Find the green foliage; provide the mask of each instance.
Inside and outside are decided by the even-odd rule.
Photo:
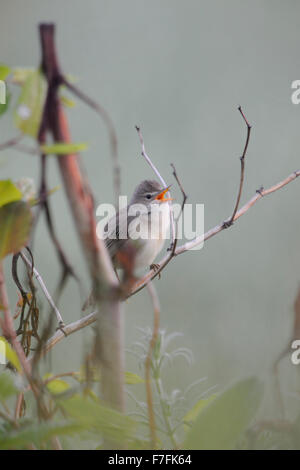
[[[24,133],[36,139],[39,129],[46,95],[47,85],[45,79],[40,71],[41,70],[34,70],[29,73],[25,79],[18,102],[16,111],[15,112],[15,124],[18,129]]]
[[[57,378],[52,380],[47,383],[47,388],[51,394],[56,395],[62,394],[63,393],[70,389],[70,386],[66,381],[59,378]],[[47,374],[44,376],[44,380],[46,379],[50,379],[53,374]]]
[[[41,423],[25,424],[19,429],[14,429],[12,428],[8,431],[2,432],[0,431],[0,450],[23,449],[30,448],[32,444],[38,448],[45,446],[50,439],[54,437],[71,436],[81,431],[81,428],[75,424],[64,422],[55,423],[50,421]]]
[[[193,426],[188,434],[184,444],[184,448],[189,449],[234,449],[237,442],[240,436],[245,430],[252,420],[257,410],[263,395],[262,386],[260,382],[255,378],[251,378],[239,382],[227,390],[215,399],[202,410],[195,421]]]
[[[205,399],[203,399],[203,398],[196,402],[194,406],[187,412],[183,419],[185,424],[191,426],[192,424],[196,419],[202,410],[215,399],[217,395],[216,394],[212,394],[212,395]]]
[[[74,373],[73,376],[77,381],[81,383],[85,383],[88,377],[89,381],[92,382],[99,382],[101,379],[100,375],[99,368],[90,367],[88,371],[87,371],[85,366],[81,366],[81,367],[79,371]],[[125,372],[125,382],[127,385],[131,385],[144,383],[144,379],[137,374],[135,373],[129,372]]]
[[[0,104],[0,116],[1,116],[8,110],[11,100],[11,93],[7,87],[6,90],[6,102]]]
[[[86,143],[69,143],[71,144],[63,143],[56,143],[52,145],[43,145],[40,147],[42,152],[43,153],[47,155],[50,154],[59,155],[63,155],[77,153],[86,150],[88,147]]]
[[[22,197],[22,192],[13,184],[11,180],[0,180],[0,207],[11,202],[20,200]]]
[[[0,208],[0,260],[10,253],[15,253],[21,250],[28,240],[32,222],[32,214],[29,205],[23,201],[16,201],[5,205]]]
[[[18,357],[16,353],[12,348],[6,339],[2,336],[0,336],[0,342],[4,345],[5,349],[5,354],[6,360],[10,362],[16,369],[16,370],[20,372],[21,370],[21,366]]]
[[[12,374],[7,371],[0,373],[0,401],[4,401],[8,399],[10,397],[16,394],[17,390],[17,389],[14,383]]]
[[[23,86],[25,82],[31,73],[36,69],[32,68],[16,67],[12,69],[12,79],[13,83],[19,85]]]
[[[70,108],[74,108],[76,106],[76,102],[68,97],[67,97],[64,95],[60,95],[60,100],[62,104],[66,107]]]
[[[0,64],[0,80],[5,81],[7,77],[11,72],[11,68],[8,66],[4,64]]]
[[[125,372],[125,383],[129,385],[140,384],[145,382],[144,379],[137,374],[129,372]]]
[[[113,448],[143,449],[150,446],[147,402],[139,401],[128,389],[128,395],[134,400],[137,410],[135,419],[110,408],[100,401],[92,388],[92,383],[101,381],[98,368],[87,371],[82,367],[79,372],[70,374],[76,385],[50,374],[35,382],[47,412],[42,421],[32,412],[31,403],[27,396],[34,398],[30,389],[25,395],[29,412],[26,417],[15,420],[14,409],[9,410],[6,400],[15,402],[16,395],[20,392],[16,385],[21,379],[21,367],[16,353],[5,339],[0,337],[6,348],[6,357],[18,373],[6,371],[0,374],[0,449],[25,449],[34,446],[41,449],[50,448],[52,437],[72,437],[78,435],[80,440],[93,439],[96,448],[101,448],[100,440],[111,443]],[[246,440],[245,432],[255,415],[262,397],[262,385],[254,378],[241,381],[219,395],[206,393],[192,400],[187,399],[191,388],[201,380],[184,390],[169,390],[164,381],[164,370],[171,365],[180,357],[190,364],[193,358],[189,349],[180,346],[170,351],[170,342],[182,335],[178,332],[167,335],[165,331],[160,331],[154,349],[151,364],[151,385],[154,396],[154,410],[158,435],[157,444],[160,448],[209,449],[233,449]],[[21,191],[9,180],[0,181],[0,260],[8,254],[17,252],[26,244],[32,224],[31,204],[38,203],[31,182],[24,180],[20,182]],[[36,139],[39,130],[47,91],[47,83],[40,70],[27,68],[11,69],[5,65],[0,65],[0,80],[4,80],[12,71],[12,81],[22,87],[14,116],[15,126],[24,134]],[[39,148],[43,154],[65,155],[84,151],[88,147],[86,143],[67,143],[59,142],[52,145],[43,145]],[[136,354],[143,368],[148,351],[152,330],[143,330],[143,339],[135,345],[138,350]],[[279,445],[275,433],[269,433],[267,440],[262,432],[257,438],[256,445],[272,446]],[[129,385],[144,384],[145,380],[137,373],[125,372],[125,383]],[[294,435],[281,433],[287,438],[287,446],[294,447],[293,439],[298,438],[300,426],[294,425]],[[0,117],[8,108],[12,94],[7,89],[6,104],[0,105]],[[60,94],[60,101],[64,106],[73,107],[74,101]]]
[[[57,402],[64,411],[72,420],[75,423],[83,429],[109,440],[119,444],[123,442],[131,440],[134,435],[136,424],[134,420],[127,416],[103,405],[100,401],[97,402],[89,397],[76,394],[72,396],[64,399],[59,399]]]

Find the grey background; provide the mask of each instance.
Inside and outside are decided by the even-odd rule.
[[[0,36],[1,61],[10,65],[37,66],[40,58],[37,25],[40,21],[54,21],[57,25],[57,46],[63,70],[78,78],[78,85],[108,110],[116,126],[122,170],[122,190],[129,195],[138,181],[153,175],[142,159],[134,125],[142,125],[148,151],[168,182],[173,182],[169,162],[174,162],[189,196],[189,202],[205,203],[205,229],[211,228],[230,214],[234,205],[239,179],[239,157],[243,148],[246,129],[236,108],[241,105],[254,128],[247,157],[243,202],[249,199],[258,187],[272,185],[299,167],[299,125],[300,107],[291,103],[291,82],[300,78],[299,55],[299,30],[300,4],[296,1],[223,1],[135,0],[39,1],[1,1]],[[191,347],[195,362],[189,368],[180,360],[166,371],[169,389],[180,388],[201,377],[207,377],[204,388],[215,384],[219,389],[242,376],[256,374],[268,381],[273,360],[286,344],[291,331],[293,316],[292,306],[300,279],[299,220],[299,180],[260,202],[231,228],[207,242],[202,250],[181,255],[163,272],[161,281],[156,281],[162,307],[161,326],[169,332],[178,331],[184,335],[175,342],[179,346]],[[74,141],[88,141],[91,147],[83,157],[97,201],[113,202],[112,178],[108,139],[104,125],[85,105],[78,103],[76,108],[68,112]],[[50,198],[57,230],[67,252],[83,279],[87,279],[85,267],[62,189]],[[152,311],[147,292],[143,291],[125,304],[126,347],[139,338],[137,327],[152,325]],[[79,369],[89,334],[86,330],[63,341],[53,352],[52,363],[56,372]],[[35,253],[37,265],[52,292],[58,275],[58,263],[42,221],[38,228]],[[0,178],[30,176],[38,182],[39,166],[36,158],[9,150],[0,154]],[[281,367],[282,384],[289,413],[296,406],[297,368],[286,358]],[[70,281],[60,309],[67,323],[80,317],[81,300],[75,282]],[[1,120],[0,137],[2,142],[14,134],[10,117]],[[51,187],[61,183],[54,157],[49,159]],[[265,405],[271,414],[273,399],[270,386]],[[137,370],[136,360],[127,356],[127,370]],[[10,285],[11,304],[17,300],[14,288]]]

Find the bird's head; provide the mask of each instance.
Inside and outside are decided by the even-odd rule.
[[[164,203],[173,199],[165,197],[168,192],[171,185],[162,189],[161,185],[157,181],[153,180],[144,180],[137,186],[132,197],[130,204],[143,204],[147,206],[151,204]]]

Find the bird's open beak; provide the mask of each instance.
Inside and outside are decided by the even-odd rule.
[[[158,200],[160,202],[167,202],[173,200],[173,198],[166,198],[165,196],[171,186],[170,184],[168,187],[159,192],[155,198],[155,200]]]

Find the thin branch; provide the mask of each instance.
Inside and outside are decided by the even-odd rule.
[[[8,297],[6,289],[3,267],[2,261],[0,263],[0,302],[3,307],[4,315],[4,321],[1,320],[1,325],[4,335],[10,340],[13,347],[18,357],[23,372],[31,388],[37,403],[38,410],[42,417],[46,419],[49,416],[47,408],[43,400],[41,393],[41,391],[36,383],[33,379],[32,374],[31,363],[27,359],[24,351],[19,341],[18,341],[11,314],[8,301]]]
[[[111,261],[103,240],[97,239],[96,228],[96,223],[94,215],[94,199],[87,180],[84,176],[79,165],[78,154],[62,155],[58,160],[59,169],[62,176],[67,197],[81,244],[92,282],[98,309],[104,311],[104,315],[98,316],[96,335],[97,339],[97,359],[100,364],[102,378],[101,385],[104,400],[115,408],[122,410],[124,406],[124,371],[122,341],[122,322],[120,301],[116,295],[112,297],[112,293],[118,285]],[[41,68],[48,82],[48,92],[44,110],[43,117],[48,116],[45,125],[56,142],[71,143],[71,138],[68,123],[57,94],[59,85],[63,83],[63,75],[58,64],[54,38],[55,24],[40,24],[40,33],[42,52],[42,63]],[[40,133],[44,129],[43,124]]]
[[[95,311],[91,313],[76,321],[64,326],[64,333],[60,330],[56,331],[56,332],[46,343],[41,352],[41,356],[43,356],[47,353],[58,343],[66,337],[90,325],[96,321],[99,313]]]
[[[240,105],[238,109],[247,127],[247,131],[246,140],[243,152],[241,157],[240,158],[241,165],[240,182],[238,194],[235,206],[233,212],[233,213],[229,221],[224,222],[225,226],[224,228],[227,228],[232,225],[239,206],[243,188],[245,171],[245,158],[247,151],[250,138],[251,131],[251,127],[241,107]]]
[[[107,111],[98,103],[92,99],[78,88],[74,85],[69,82],[65,77],[62,77],[62,83],[76,96],[95,111],[103,120],[107,128],[109,135],[111,150],[111,154],[113,166],[113,175],[114,189],[116,204],[118,204],[118,199],[121,193],[121,172],[118,154],[118,145],[116,132],[112,121]]]
[[[33,240],[33,236],[34,230],[37,225],[38,219],[43,209],[44,211],[47,225],[50,237],[57,253],[62,269],[62,278],[64,282],[61,286],[60,292],[62,291],[64,286],[65,285],[69,275],[73,277],[78,283],[80,288],[80,280],[69,261],[60,243],[55,230],[50,209],[50,205],[47,197],[48,193],[46,174],[47,156],[41,152],[40,155],[41,168],[40,183],[39,194],[38,198],[41,202],[36,215],[31,239]],[[47,122],[47,119],[44,112],[42,121],[40,127],[38,138],[39,145],[45,144],[46,140],[46,131],[44,128]]]
[[[156,342],[158,337],[159,331],[160,307],[159,300],[154,286],[150,281],[147,286],[153,306],[154,318],[154,322],[152,336],[149,343],[149,347],[145,362],[145,376],[146,392],[149,423],[151,442],[152,449],[156,449],[157,439],[156,432],[155,417],[153,403],[153,397],[151,385],[151,373],[152,357]]]
[[[180,216],[183,216],[184,207],[188,196],[187,195],[185,192],[183,187],[179,179],[177,174],[176,169],[173,163],[171,163],[171,166],[173,170],[173,175],[176,180],[179,187],[181,191],[183,199],[182,201],[181,208],[180,212],[177,219],[176,228],[175,240],[174,241],[171,254],[174,256],[177,245],[178,237],[178,225]]]
[[[289,175],[287,178],[265,190],[261,188],[236,214],[234,220],[236,220],[245,214],[257,201],[263,197],[279,190],[296,179],[300,174],[300,170],[298,170]],[[224,230],[224,221],[208,231],[202,236],[197,237],[191,241],[178,247],[174,253],[174,257],[185,252],[211,238]],[[135,295],[137,293],[142,289],[153,279],[158,275],[161,270],[165,268],[168,263],[173,257],[169,254],[159,262],[160,267],[157,271],[151,270],[143,278],[136,282],[129,296]],[[95,311],[90,314],[85,316],[79,320],[69,324],[64,327],[64,331],[67,336],[78,331],[95,322],[97,318],[97,311]],[[66,337],[62,331],[57,331],[48,341],[42,351],[42,355],[47,353],[49,351],[60,341]]]
[[[8,301],[8,297],[6,287],[2,262],[0,262],[0,302],[3,308],[4,314],[4,320],[1,324],[4,336],[8,338],[11,342],[19,359],[21,365],[27,379],[30,384],[31,380],[31,368],[29,362],[28,362],[23,349],[17,338],[15,329],[14,328],[13,321],[10,310]]]
[[[46,219],[47,224],[49,232],[51,238],[58,255],[62,268],[62,277],[65,281],[69,275],[73,277],[77,281],[80,287],[80,280],[76,273],[75,273],[74,269],[68,260],[67,256],[64,251],[61,245],[55,232],[54,226],[50,209],[49,204],[47,197],[43,198],[43,203]],[[45,194],[47,194],[47,188],[45,188]]]
[[[25,263],[32,271],[44,294],[50,306],[54,311],[58,322],[59,323],[59,327],[63,327],[64,323],[62,317],[51,296],[41,276],[37,270],[23,252],[19,252],[21,257]]]
[[[24,136],[22,133],[8,140],[7,141],[0,144],[0,151],[4,150],[7,148],[16,146],[23,138]]]
[[[143,137],[140,128],[141,127],[135,126],[136,129],[138,134],[142,149],[141,154],[152,169],[160,181],[164,188],[166,188],[167,184],[156,167],[153,163],[150,158],[146,152]],[[175,242],[175,224],[171,201],[168,202],[170,214],[171,236],[172,241],[170,249],[171,251]],[[170,197],[170,191],[166,194]]]
[[[48,377],[44,382],[45,387],[47,385],[53,381],[63,377],[76,377],[76,372],[68,372],[66,373],[61,373]]]
[[[17,397],[15,411],[15,419],[16,421],[21,418],[22,410],[24,402],[24,393],[22,392],[20,392]]]
[[[261,188],[257,190],[255,195],[243,206],[237,212],[234,217],[234,221],[238,220],[242,216],[255,204],[262,198],[282,188],[296,179],[300,174],[300,170],[297,170],[289,175],[287,178],[265,190]],[[231,221],[231,215],[230,217],[223,222],[208,231],[203,235],[201,235],[188,242],[187,242],[176,248],[174,255],[176,256],[192,249],[208,240],[222,231],[226,228],[226,222]],[[147,273],[143,278],[136,282],[132,290],[131,295],[133,295],[140,291],[149,281],[154,279],[166,266],[171,261],[170,255],[166,255],[159,263],[160,267],[157,271],[152,270]]]
[[[37,147],[30,147],[26,145],[22,144],[16,144],[14,148],[19,151],[23,153],[25,153],[29,155],[40,155],[41,151],[42,150]]]

